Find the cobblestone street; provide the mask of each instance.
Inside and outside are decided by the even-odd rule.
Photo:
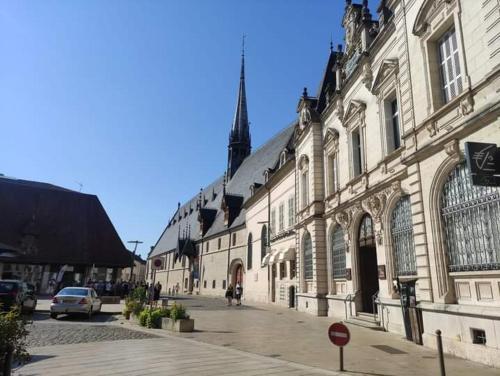
[[[139,339],[156,338],[155,334],[150,334],[124,328],[114,325],[71,324],[61,323],[35,323],[29,327],[30,333],[27,340],[28,347],[35,347],[55,345],[72,344],[92,342],[110,341]]]

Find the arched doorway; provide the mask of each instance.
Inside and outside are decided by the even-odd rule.
[[[358,241],[359,263],[359,277],[361,289],[361,298],[362,310],[363,312],[374,313],[373,300],[374,295],[379,291],[378,269],[377,262],[376,246],[372,219],[369,214],[365,214],[360,222]]]
[[[244,276],[243,261],[240,259],[236,259],[231,262],[230,271],[230,283],[235,287],[237,282],[240,282],[241,286],[243,286],[244,280]]]

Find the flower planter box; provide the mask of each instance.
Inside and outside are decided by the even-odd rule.
[[[99,299],[101,300],[102,304],[120,304],[121,298],[120,300],[120,296],[100,296]]]
[[[177,332],[192,332],[194,329],[194,319],[183,319],[175,320],[175,321],[169,318],[162,318],[161,321],[161,328],[164,329]]]

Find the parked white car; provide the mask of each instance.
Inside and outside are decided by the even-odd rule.
[[[51,318],[57,319],[58,314],[86,314],[90,319],[93,313],[100,312],[101,310],[102,303],[97,294],[93,288],[79,287],[65,287],[57,293],[52,302],[50,308],[50,314]]]

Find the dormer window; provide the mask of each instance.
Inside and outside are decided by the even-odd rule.
[[[264,181],[267,183],[269,179],[270,175],[269,170],[266,170],[264,173]]]
[[[285,150],[283,150],[280,156],[280,161],[279,166],[280,168],[286,163],[288,154],[288,152],[285,148]]]

